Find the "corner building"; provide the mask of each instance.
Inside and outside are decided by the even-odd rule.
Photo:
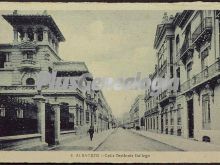
[[[95,125],[96,113],[102,113],[103,109],[97,109],[98,105],[99,91],[82,92],[79,88],[74,89],[68,86],[68,89],[51,89],[46,85],[39,90],[36,86],[37,81],[37,75],[42,71],[51,74],[57,71],[56,80],[60,80],[59,84],[62,86],[64,82],[64,77],[71,77],[78,78],[85,73],[90,73],[84,62],[68,61],[63,61],[59,55],[59,43],[66,41],[60,30],[51,16],[46,13],[33,15],[24,15],[20,14],[16,11],[12,14],[2,16],[13,28],[14,39],[12,43],[0,44],[0,74],[2,78],[0,86],[0,149],[17,149],[23,147],[27,144],[31,144],[42,145],[47,144],[51,145],[58,144],[63,140],[75,136],[75,133],[86,133],[89,127]],[[93,81],[93,77],[85,79],[85,84]],[[107,121],[108,117],[109,109],[106,109],[107,113],[103,115]],[[99,127],[105,127],[104,131],[109,128],[101,124]],[[116,121],[111,121],[113,126]]]
[[[185,10],[176,14],[175,17],[169,17],[165,14],[162,22],[157,28],[155,38],[154,47],[157,51],[157,57],[156,72],[157,76],[162,78],[167,77],[171,78],[176,77],[180,79],[180,84],[177,91],[167,90],[161,91],[160,95],[156,99],[158,103],[159,122],[158,123],[159,129],[155,132],[181,136],[184,138],[191,138],[196,140],[220,144],[220,130],[218,117],[220,117],[220,105],[218,102],[220,94],[220,84],[219,73],[220,69],[219,38],[219,11],[213,10]],[[147,103],[149,98],[146,93],[145,99]],[[145,115],[147,121],[149,117]],[[146,113],[150,113],[147,110]]]

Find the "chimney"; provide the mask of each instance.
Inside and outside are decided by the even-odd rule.
[[[164,14],[163,18],[162,23],[166,23],[168,21],[168,17],[167,12],[164,12]]]
[[[17,15],[18,13],[17,9],[16,11],[15,9],[13,12],[13,15]]]
[[[43,15],[47,15],[47,10],[44,10],[43,13]]]

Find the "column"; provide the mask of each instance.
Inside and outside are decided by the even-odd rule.
[[[79,124],[81,127],[82,119],[82,109],[80,105],[79,110]]]
[[[43,41],[45,42],[49,42],[48,37],[48,28],[44,28],[43,31]]]
[[[178,126],[177,120],[178,116],[177,115],[177,111],[179,110],[176,110],[178,109],[174,110],[174,134],[177,135],[177,128],[178,130],[177,124]]]
[[[23,28],[24,32],[24,39],[22,40],[27,41],[28,40],[27,29],[26,27]]]
[[[147,119],[146,118],[144,119],[145,123],[145,130],[147,130]]]
[[[73,122],[74,120],[73,128],[75,131],[76,119],[76,110],[74,106],[69,106],[69,113],[72,113],[73,115]]]
[[[18,33],[17,28],[15,28],[13,29],[14,33],[14,41],[15,43],[18,42]]]
[[[36,95],[33,99],[35,103],[37,106],[38,111],[37,112],[37,123],[38,131],[41,135],[41,141],[44,142],[45,142],[45,98],[41,95]]]
[[[168,130],[168,134],[170,134],[171,124],[171,111],[170,106],[167,114],[168,120],[168,127],[167,125]]]
[[[38,29],[34,28],[34,41],[38,41],[37,36],[37,30]]]
[[[84,117],[83,124],[86,125],[86,112],[88,109],[86,102],[85,101],[83,102],[84,108],[84,113],[83,111],[84,115],[83,113],[84,116],[83,119]]]
[[[56,145],[59,144],[60,140],[60,107],[59,103],[52,103],[52,108],[54,112],[55,115],[54,116],[55,120],[54,118],[55,122],[54,120],[55,134],[55,143]]]
[[[161,133],[161,108],[159,104],[158,107],[158,133]]]

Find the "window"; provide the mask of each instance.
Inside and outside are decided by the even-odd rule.
[[[23,41],[24,37],[24,32],[22,28],[20,28],[19,27],[18,32],[19,41]]]
[[[72,123],[74,122],[74,114],[73,113],[69,113],[69,122]]]
[[[177,125],[181,125],[181,104],[178,104],[177,107]]]
[[[23,118],[23,109],[17,109],[16,113],[17,111],[17,118]]]
[[[181,84],[180,81],[180,68],[178,67],[176,71],[177,78],[179,78],[179,82],[178,91],[176,92],[180,92],[181,88],[180,90],[181,85],[179,84]]]
[[[94,122],[96,123],[97,122],[96,113],[94,113]]]
[[[153,118],[153,129],[155,129],[155,118]]]
[[[174,123],[173,113],[174,112],[170,111],[170,124],[173,125]]]
[[[208,49],[205,49],[205,50],[201,52],[201,68],[202,70],[206,69],[206,68],[208,65]]]
[[[0,117],[5,117],[5,107],[6,106],[2,105],[0,107]]]
[[[27,31],[28,42],[29,41],[33,41],[34,39],[34,33],[32,28],[28,28]]]
[[[158,123],[159,125],[158,121],[159,121],[157,116],[157,131],[158,129]]]
[[[202,96],[202,108],[203,124],[203,129],[210,129],[211,118],[210,113],[210,99],[208,94],[206,94]]]
[[[38,29],[37,30],[37,40],[39,41],[43,41],[43,30],[44,29],[40,28]]]
[[[33,60],[33,52],[31,51],[27,51],[23,52],[23,59],[24,59],[27,60],[25,59],[32,60]]]
[[[0,55],[0,68],[4,68],[4,64],[6,61],[6,55],[2,53]]]
[[[32,78],[27,78],[26,83],[26,85],[34,85],[35,84],[35,80]]]
[[[45,60],[49,61],[50,59],[50,55],[49,54],[45,54]]]
[[[179,35],[177,35],[176,40],[176,56],[180,55],[179,54],[179,43],[180,45],[179,40]]]
[[[80,125],[82,125],[83,121],[83,110],[81,106],[80,107]]]
[[[168,125],[168,116],[167,111],[166,109],[165,118],[165,124]]]
[[[187,66],[187,79],[189,80],[191,76],[190,74],[192,69],[192,62],[190,62]]]
[[[89,113],[90,112],[86,111],[86,122],[89,122]]]

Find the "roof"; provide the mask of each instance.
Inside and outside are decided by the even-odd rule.
[[[170,17],[163,17],[163,19],[161,23],[162,24],[158,24],[156,30],[156,32],[154,42],[154,47],[156,50],[161,40],[165,33],[166,29],[171,27],[173,26],[173,22],[175,19],[176,18],[171,15]]]
[[[54,62],[53,65],[54,63],[53,69],[57,71],[72,72],[80,72],[85,73],[89,72],[87,67],[85,63],[83,62],[75,62],[67,61],[69,62],[61,61],[59,62]]]
[[[65,41],[65,39],[63,35],[53,19],[50,15],[41,15],[37,14],[33,15],[27,15],[15,14],[12,14],[8,15],[2,15],[5,20],[13,26],[20,25],[21,23],[30,24],[41,24],[50,28],[51,30],[56,36],[59,41]]]

